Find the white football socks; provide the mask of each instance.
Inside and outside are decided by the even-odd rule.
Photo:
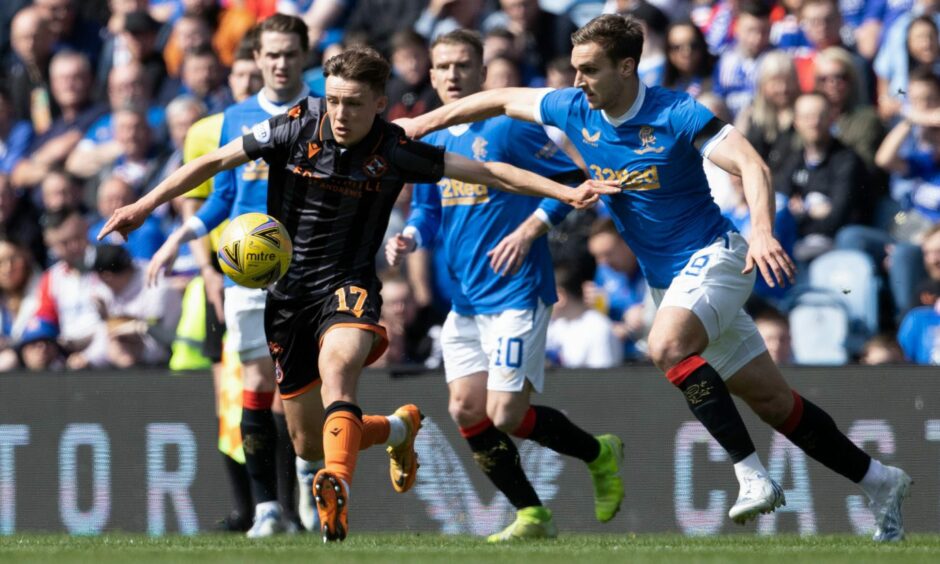
[[[755,474],[759,474],[764,476],[768,476],[767,472],[760,460],[756,452],[755,452],[740,461],[734,464],[734,471],[739,483],[743,483],[744,478]]]
[[[408,429],[404,421],[400,417],[393,415],[386,417],[390,425],[390,430],[387,445],[392,446],[397,446],[403,443],[407,438]]]
[[[872,458],[870,465],[863,479],[858,483],[859,487],[863,490],[870,499],[874,499],[884,484],[888,477],[886,469],[878,460]]]

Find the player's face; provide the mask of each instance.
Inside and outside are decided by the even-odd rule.
[[[261,34],[259,51],[255,51],[255,60],[261,70],[265,88],[280,102],[285,102],[296,96],[302,85],[301,79],[305,55],[301,47],[300,38],[297,34],[267,31]]]
[[[348,80],[335,76],[328,76],[325,84],[327,108],[333,135],[337,142],[344,146],[352,146],[365,137],[370,130],[377,115],[383,111],[387,104],[387,97],[377,93],[367,84],[356,81]]]
[[[462,44],[442,44],[435,46],[431,53],[432,66],[430,73],[431,83],[443,103],[447,104],[463,97],[480,91],[485,77],[485,67],[469,46]]]
[[[576,71],[574,86],[581,89],[585,94],[591,108],[597,110],[606,110],[619,115],[627,110],[626,103],[631,98],[627,86],[628,79],[635,74],[635,60],[628,58],[616,62],[610,59],[599,44],[591,42],[574,46],[571,56],[571,62]]]

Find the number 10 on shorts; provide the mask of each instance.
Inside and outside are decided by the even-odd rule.
[[[506,339],[500,336],[497,341],[497,346],[495,360],[495,366],[500,367],[505,366],[511,368],[517,368],[521,367],[523,354],[523,343],[522,339],[515,337]]]

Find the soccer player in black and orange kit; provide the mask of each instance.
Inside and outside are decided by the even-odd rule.
[[[294,253],[290,270],[267,294],[265,328],[278,373],[278,383],[296,451],[303,458],[322,447],[326,467],[318,473],[314,483],[324,540],[342,540],[348,532],[347,501],[359,449],[388,442],[393,488],[404,492],[413,485],[417,468],[414,440],[420,424],[420,413],[412,405],[408,424],[396,425],[398,417],[364,416],[356,401],[355,390],[362,368],[378,358],[387,346],[385,330],[379,324],[381,301],[373,257],[380,250],[391,211],[404,183],[435,183],[444,176],[523,194],[556,198],[579,208],[593,203],[599,195],[618,191],[609,183],[587,181],[576,190],[503,163],[474,161],[407,138],[401,129],[377,117],[388,103],[383,91],[389,74],[389,64],[371,48],[355,48],[331,59],[325,64],[326,98],[308,98],[285,113],[255,125],[250,133],[182,167],[140,200],[113,213],[98,237],[117,231],[125,235],[140,225],[158,205],[182,193],[220,171],[259,157],[270,163],[268,211],[285,225],[292,238]],[[309,393],[319,385],[320,397]]]

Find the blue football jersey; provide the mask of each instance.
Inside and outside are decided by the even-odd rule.
[[[213,192],[200,208],[196,215],[210,231],[224,221],[249,212],[267,213],[268,164],[261,158],[247,162],[233,169],[220,172],[214,178]],[[250,132],[254,125],[267,120],[273,116],[283,113],[309,95],[309,91],[305,86],[299,96],[283,104],[276,104],[265,98],[262,91],[244,101],[227,108],[224,113],[219,143],[220,147]],[[226,285],[235,284],[226,277]]]
[[[580,89],[572,88],[551,91],[542,97],[536,109],[536,118],[544,124],[556,126],[564,131],[583,157],[593,179],[619,181],[623,190],[618,194],[602,197],[618,230],[635,253],[650,287],[665,289],[694,253],[712,242],[723,233],[735,230],[712,199],[702,165],[703,154],[723,135],[724,128],[701,146],[701,152],[693,145],[715,116],[687,94],[658,87],[646,88],[641,83],[635,104],[627,113],[616,120],[590,108],[584,93]]]
[[[531,215],[540,205],[541,199],[499,191],[491,187],[444,178],[437,185],[419,184],[414,187],[411,214],[407,224],[419,231],[422,242],[432,242],[440,229],[452,287],[453,310],[462,315],[489,314],[511,309],[534,309],[539,299],[548,305],[557,301],[552,262],[546,238],[542,237],[535,241],[518,273],[510,276],[500,276],[492,271],[487,253]],[[552,178],[577,172],[577,167],[548,137],[543,127],[500,116],[472,124],[456,126],[427,135],[421,141],[444,147],[447,151],[475,160],[504,162]]]

